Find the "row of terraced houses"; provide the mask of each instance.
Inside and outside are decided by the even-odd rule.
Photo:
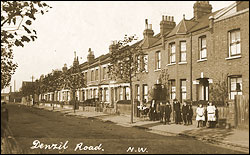
[[[225,80],[228,87],[229,100],[233,100],[235,95],[249,95],[249,1],[237,1],[228,6],[212,13],[212,5],[207,1],[196,1],[193,6],[193,19],[187,19],[183,18],[179,23],[175,23],[173,16],[163,16],[160,25],[160,33],[154,34],[151,24],[146,24],[145,29],[143,32],[144,38],[138,42],[146,55],[144,61],[146,71],[142,73],[139,77],[135,78],[133,82],[134,97],[140,101],[145,100],[150,100],[149,91],[158,81],[160,74],[163,69],[167,69],[169,76],[169,92],[171,101],[176,98],[182,102],[186,99],[194,101],[204,100],[206,101],[210,99],[209,86],[214,83],[218,83],[218,81]],[[76,94],[78,100],[82,101],[93,98],[98,98],[103,102],[112,105],[121,100],[130,100],[130,91],[129,84],[118,81],[113,81],[109,79],[107,71],[110,60],[110,52],[95,58],[93,50],[89,49],[86,62],[79,64],[85,74],[86,80],[86,87],[78,90]],[[69,90],[62,90],[57,92],[50,92],[40,95],[40,99],[45,99],[49,101],[69,101],[72,96]],[[110,46],[109,51],[112,51],[115,47],[115,42]],[[73,63],[79,63],[76,56]],[[62,70],[68,70],[65,65]]]

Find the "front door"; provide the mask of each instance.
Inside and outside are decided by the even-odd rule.
[[[197,86],[198,93],[197,97],[198,95],[198,100],[203,100],[208,101],[209,97],[209,83],[207,78],[202,78],[200,79],[199,80],[199,84]]]

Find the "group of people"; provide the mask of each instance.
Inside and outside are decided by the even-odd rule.
[[[186,125],[192,124],[193,111],[192,106],[191,104],[187,104],[185,101],[181,109],[181,105],[179,101],[175,99],[173,103],[173,109],[169,101],[164,102],[162,101],[157,101],[153,99],[151,103],[151,105],[149,109],[149,119],[153,121],[160,120],[160,122],[164,122],[164,124],[170,124],[170,117],[173,111],[174,113],[175,119],[175,123],[178,124],[182,124],[183,121],[185,126]]]
[[[212,128],[215,127],[218,121],[218,109],[214,104],[213,106],[212,102],[209,102],[207,107],[205,107],[201,104],[200,103],[196,110],[197,115],[196,116],[196,121],[198,122],[197,125],[198,129],[200,127],[204,127],[208,125],[208,127]]]
[[[192,120],[194,113],[191,102],[186,102],[185,100],[182,104],[176,99],[173,100],[173,109],[169,101],[158,101],[154,99],[153,99],[150,106],[148,111],[149,115],[149,119],[152,121],[161,120],[159,121],[165,124],[170,124],[170,117],[173,111],[174,115],[174,120],[175,124],[191,125],[193,124]],[[209,102],[207,107],[205,107],[201,104],[199,104],[196,110],[196,115],[197,127],[203,127],[207,126],[209,127],[213,127],[217,124],[218,116],[218,110],[216,106],[211,103],[213,102]]]
[[[175,115],[175,124],[181,124],[188,125],[192,125],[193,109],[191,103],[188,104],[185,100],[184,102],[182,106],[182,108],[180,102],[176,99],[174,99],[173,103]]]

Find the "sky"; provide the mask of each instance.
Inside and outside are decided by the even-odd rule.
[[[79,62],[82,63],[87,60],[88,49],[91,48],[94,53],[95,57],[105,54],[109,52],[109,46],[113,40],[122,40],[126,33],[129,36],[135,34],[139,39],[143,39],[143,33],[145,26],[145,19],[148,19],[148,23],[151,24],[155,34],[160,33],[160,22],[162,18],[162,15],[174,16],[174,21],[178,24],[182,19],[184,13],[186,19],[191,19],[193,16],[193,5],[196,1],[46,1],[47,4],[53,7],[53,8],[43,15],[38,15],[36,20],[32,24],[32,28],[36,30],[38,39],[34,42],[29,42],[23,47],[18,47],[14,48],[14,61],[19,65],[11,81],[12,91],[14,91],[14,80],[16,84],[16,91],[18,91],[22,84],[22,81],[31,81],[33,75],[34,79],[39,79],[40,75],[52,72],[52,69],[61,69],[66,62],[68,67],[72,65],[74,58],[74,50],[79,58]],[[235,2],[231,1],[209,1],[213,8],[213,12],[228,6]],[[9,87],[8,87],[1,92],[9,92]]]

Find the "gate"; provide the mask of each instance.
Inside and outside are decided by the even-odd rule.
[[[236,127],[244,129],[249,129],[249,96],[247,95],[236,95],[235,98],[235,121]]]

